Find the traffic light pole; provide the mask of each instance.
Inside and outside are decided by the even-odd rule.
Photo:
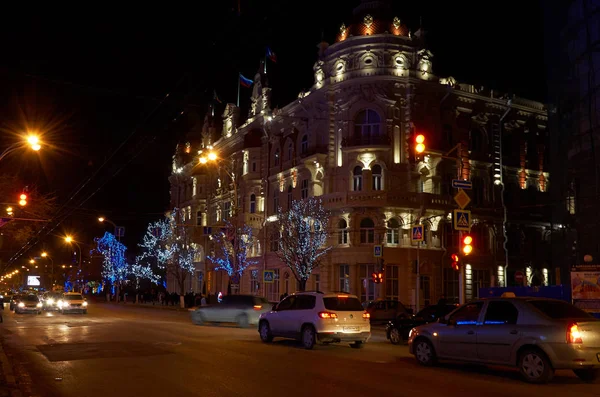
[[[459,267],[459,278],[458,282],[459,294],[459,304],[464,304],[466,300],[465,297],[465,267],[464,258],[461,262],[461,264]],[[462,231],[459,231],[459,245],[461,244],[462,240],[462,235],[463,235]]]
[[[419,312],[420,308],[420,245],[421,241],[418,241],[417,244],[416,266],[416,287],[415,292],[416,290],[415,297],[416,295],[415,304],[415,314]]]

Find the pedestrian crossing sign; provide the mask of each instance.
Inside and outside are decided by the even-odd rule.
[[[412,227],[411,240],[413,242],[420,242],[424,241],[423,225],[419,224]]]
[[[460,231],[470,231],[471,227],[471,211],[459,209],[455,209],[453,218],[454,222],[454,229]]]
[[[274,270],[264,270],[263,273],[263,282],[268,284],[269,283],[273,283],[275,278],[275,274]]]

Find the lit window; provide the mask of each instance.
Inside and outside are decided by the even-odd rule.
[[[353,171],[353,190],[356,191],[361,191],[362,189],[362,169],[360,166],[356,166]]]
[[[373,189],[374,190],[382,190],[382,167],[379,165],[375,165],[372,169]]]
[[[347,223],[345,219],[340,219],[338,223],[338,244],[348,244],[348,234]]]
[[[387,243],[390,244],[398,244],[399,242],[400,230],[400,225],[397,219],[393,218],[387,222]]]

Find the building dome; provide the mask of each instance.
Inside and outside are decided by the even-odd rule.
[[[391,17],[392,13],[391,1],[376,0],[376,1],[363,0],[360,5],[355,8],[353,13],[354,15],[352,22],[349,26],[342,24],[336,40],[338,42],[343,41],[352,36],[366,36],[380,34],[392,34],[398,36],[404,36],[408,37],[409,33],[408,29],[398,17]]]

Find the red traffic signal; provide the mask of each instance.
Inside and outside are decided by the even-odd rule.
[[[27,205],[27,198],[28,198],[26,194],[25,193],[21,193],[19,197],[19,204],[20,206],[24,206]]]
[[[372,281],[376,284],[382,283],[383,281],[383,273],[381,272],[373,272],[372,275]]]
[[[464,255],[468,255],[472,252],[473,248],[472,246],[473,240],[473,238],[469,235],[465,235],[467,236],[464,236],[462,241],[463,243],[462,252],[463,250]]]
[[[454,254],[451,255],[451,265],[454,270],[458,271],[460,267],[459,264],[459,260],[460,260],[458,255],[454,253]]]

